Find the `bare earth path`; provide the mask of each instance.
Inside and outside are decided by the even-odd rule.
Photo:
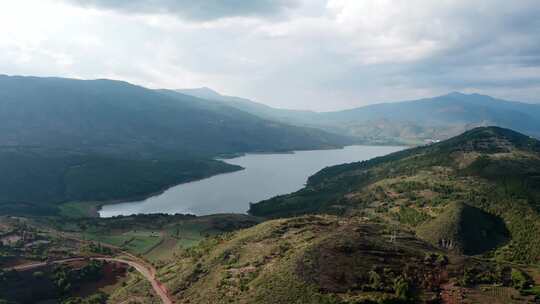
[[[41,267],[46,266],[52,264],[60,264],[72,262],[76,261],[80,261],[89,259],[96,260],[126,264],[134,268],[150,282],[155,292],[161,299],[162,303],[167,304],[173,304],[174,302],[168,293],[165,287],[156,277],[156,273],[155,269],[140,262],[125,259],[105,257],[93,257],[89,258],[81,257],[75,257],[73,258],[64,259],[53,261],[47,262],[43,262],[21,265],[6,269],[6,270],[10,270],[23,271]]]

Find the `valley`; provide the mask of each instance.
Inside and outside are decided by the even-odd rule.
[[[348,304],[427,303],[536,303],[540,298],[540,143],[536,138],[535,106],[496,100],[486,96],[455,93],[426,100],[377,105],[342,112],[320,113],[279,110],[261,106],[247,100],[218,95],[190,96],[200,91],[151,90],[127,83],[107,80],[84,81],[69,79],[0,76],[1,98],[0,127],[0,303],[52,303],[73,304],[134,303],[308,303]],[[529,135],[500,127],[476,127],[491,122],[501,126],[512,125]],[[449,103],[477,116],[445,111]]]
[[[200,216],[175,214],[134,215],[106,218],[26,217],[2,217],[2,265],[5,282],[16,283],[10,268],[41,261],[86,257],[94,260],[97,256],[109,260],[130,258],[155,268],[155,277],[174,303],[303,303],[535,303],[540,297],[540,253],[537,238],[540,233],[537,199],[540,141],[507,129],[490,127],[474,129],[447,141],[400,151],[362,161],[327,167],[310,177],[305,188],[250,205],[249,215],[231,214]],[[104,287],[94,290],[107,301],[115,304],[127,296],[141,303],[161,302],[149,282],[130,272],[120,278],[113,292]],[[63,299],[78,297],[77,290],[87,285],[82,281]],[[18,296],[10,293],[8,300],[16,300]],[[27,280],[24,275],[17,280]]]
[[[0,19],[0,304],[540,304],[540,6],[538,0],[503,1],[349,0],[1,0]]]

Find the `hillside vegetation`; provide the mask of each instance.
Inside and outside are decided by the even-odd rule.
[[[310,216],[291,219],[270,221],[237,233],[210,239],[196,247],[182,253],[176,262],[162,268],[159,276],[169,287],[181,303],[340,303],[336,294],[346,293],[351,303],[363,303],[361,299],[394,299],[398,288],[393,281],[405,276],[416,279],[418,286],[427,284],[436,261],[424,262],[425,254],[437,249],[404,233],[397,242],[389,242],[390,232],[380,225],[366,224],[355,220],[339,221],[336,217],[320,216]],[[427,290],[418,297],[431,297],[431,293]]]
[[[295,193],[278,197],[252,205],[251,214],[275,218],[250,228],[208,238],[191,248],[180,250],[172,261],[160,267],[159,277],[169,288],[179,303],[404,303],[533,303],[540,298],[538,273],[540,222],[538,211],[538,168],[540,145],[538,141],[510,130],[493,127],[475,129],[444,142],[402,151],[367,161],[325,168],[310,178],[305,188]]]
[[[528,273],[534,273],[534,268],[519,267],[506,263],[465,257],[436,247],[416,237],[414,232],[385,223],[378,223],[359,217],[341,217],[325,215],[309,215],[294,218],[272,220],[244,230],[209,238],[194,247],[180,251],[175,257],[175,261],[162,266],[159,271],[159,279],[166,284],[179,303],[331,303],[335,304],[438,303],[442,301],[461,301],[463,293],[480,300],[465,303],[533,303],[534,291],[530,288],[535,284]],[[517,287],[521,281],[524,287]]]
[[[540,233],[540,141],[510,130],[494,127],[477,128],[443,142],[399,152],[367,161],[342,165],[326,168],[309,178],[307,186],[300,191],[251,205],[250,214],[269,217],[293,216],[308,213],[330,213],[348,215],[359,215],[404,225],[422,231],[429,227],[429,219],[436,218],[432,225],[439,229],[425,238],[435,243],[446,241],[448,235],[460,234],[452,245],[466,252],[475,252],[491,248],[503,241],[506,228],[509,232],[510,241],[496,251],[499,258],[531,262],[537,262],[540,257],[540,242],[536,241]],[[481,232],[470,232],[478,228],[494,234],[489,238]],[[488,242],[474,245],[480,238]]]
[[[450,203],[445,207],[443,212],[434,219],[418,227],[418,234],[420,238],[427,240],[433,244],[442,247],[451,251],[467,254],[476,254],[484,252],[497,247],[505,243],[508,237],[508,232],[502,220],[499,218],[479,209],[460,202]]]

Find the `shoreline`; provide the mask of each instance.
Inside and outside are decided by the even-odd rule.
[[[88,217],[93,218],[102,218],[99,213],[104,205],[112,205],[126,203],[132,203],[141,202],[152,197],[160,195],[172,188],[181,185],[199,181],[219,175],[232,173],[241,171],[246,169],[242,167],[237,169],[225,172],[222,172],[199,178],[194,179],[176,184],[164,186],[159,190],[151,193],[133,196],[125,198],[99,201],[87,201],[67,202],[60,205],[61,206],[65,206],[71,204],[75,205],[81,209],[86,213]]]
[[[112,205],[126,203],[135,203],[144,201],[152,197],[157,196],[162,194],[168,190],[177,186],[199,181],[224,174],[228,174],[245,170],[245,168],[241,167],[236,170],[232,170],[227,172],[223,172],[204,177],[191,180],[184,182],[163,187],[163,188],[155,192],[143,195],[140,195],[125,199],[117,199],[109,201],[103,201],[97,206],[96,213],[96,217],[102,218],[99,212],[103,206],[108,205]]]
[[[92,218],[102,218],[100,214],[101,209],[106,205],[112,205],[126,203],[135,203],[144,201],[152,197],[161,195],[168,190],[177,186],[199,181],[224,174],[228,174],[245,170],[245,168],[241,167],[237,170],[233,170],[210,175],[202,178],[195,179],[172,185],[166,186],[159,190],[149,194],[139,195],[127,198],[99,201],[74,202],[75,204],[79,204],[84,207],[89,206],[85,210],[88,216]],[[348,146],[342,146],[340,147],[325,148],[310,150],[273,151],[246,152],[217,156],[212,159],[227,163],[227,160],[246,156],[251,154],[256,155],[286,154],[295,154],[296,151],[310,151],[333,150],[341,150]],[[351,146],[355,145],[348,145]]]
[[[196,182],[217,176],[241,171],[247,169],[242,167],[238,169],[210,175],[202,178],[199,178],[172,185],[168,185],[157,191],[142,195],[138,195],[126,198],[101,201],[79,202],[75,202],[75,204],[81,205],[89,217],[97,218],[101,218],[100,213],[104,205],[112,205],[126,203],[133,203],[142,202],[152,197],[158,196],[170,189],[178,186],[191,183]],[[230,164],[226,161],[236,158],[243,157],[250,155],[261,155],[284,154],[294,154],[297,152],[314,151],[337,150],[342,150],[348,147],[355,146],[368,146],[373,147],[380,146],[384,147],[395,146],[411,148],[405,144],[404,146],[396,145],[381,145],[359,144],[353,144],[340,147],[335,147],[316,149],[295,150],[287,151],[265,151],[240,153],[224,158],[224,156],[217,156],[212,159],[224,162]]]

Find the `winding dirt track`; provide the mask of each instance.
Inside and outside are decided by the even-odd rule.
[[[161,299],[163,304],[173,304],[174,302],[169,296],[167,291],[165,287],[156,277],[156,272],[154,268],[148,268],[142,264],[134,261],[120,259],[114,258],[95,258],[95,260],[101,260],[110,262],[114,262],[126,264],[133,267],[147,279],[151,284],[153,288],[156,293]]]
[[[168,293],[165,287],[156,277],[156,272],[154,268],[147,266],[140,262],[129,260],[117,258],[101,257],[93,257],[89,258],[80,257],[70,258],[47,262],[34,263],[30,264],[15,266],[6,270],[24,271],[45,266],[52,264],[60,264],[91,259],[92,260],[98,260],[126,264],[133,267],[150,282],[155,292],[161,299],[162,303],[167,304],[173,304],[174,302]]]

